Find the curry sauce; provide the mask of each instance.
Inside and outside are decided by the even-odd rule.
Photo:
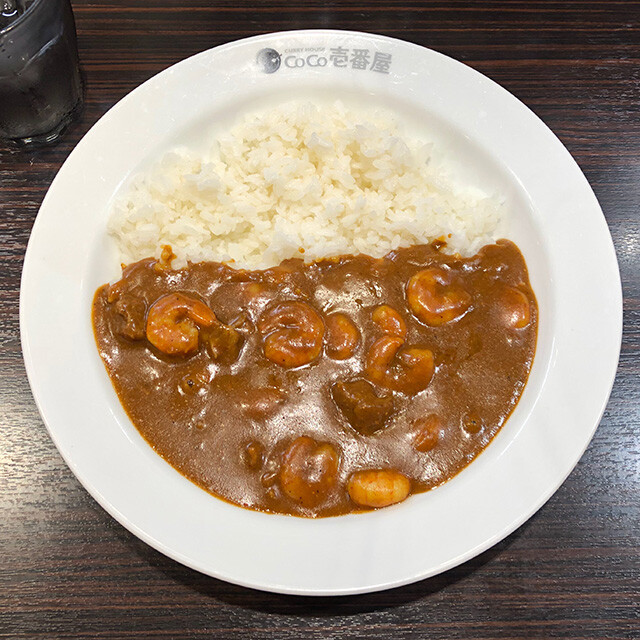
[[[169,254],[162,260],[146,259],[124,268],[121,281],[98,288],[93,305],[93,323],[98,348],[120,401],[137,429],[156,451],[186,477],[218,497],[251,509],[304,516],[329,516],[386,506],[445,482],[471,462],[491,441],[513,410],[525,386],[534,357],[537,329],[537,307],[524,260],[515,244],[502,239],[469,258],[446,254],[439,243],[399,249],[378,260],[364,255],[344,256],[308,263],[293,259],[263,271],[236,270],[222,263],[204,262],[173,270]]]

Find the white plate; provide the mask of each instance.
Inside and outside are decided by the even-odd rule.
[[[43,203],[33,229],[24,264],[21,295],[22,344],[30,383],[43,420],[66,463],[94,498],[127,529],[163,553],[195,569],[230,582],[276,592],[319,595],[361,593],[409,583],[442,572],[486,550],[525,522],[557,489],[576,464],[598,425],[614,380],[621,339],[621,286],[613,245],[601,210],[583,174],[559,140],[534,114],[508,92],[471,68],[433,51],[392,39],[360,33],[325,31],[297,31],[250,38],[201,53],[155,76],[118,103],[85,136],[59,171]],[[150,449],[123,413],[95,347],[90,320],[91,299],[97,286],[118,274],[105,226],[112,195],[131,174],[175,144],[200,138],[213,122],[226,123],[238,112],[287,98],[316,96],[380,104],[432,130],[450,153],[461,158],[461,171],[468,179],[504,193],[512,212],[509,236],[519,244],[527,260],[540,311],[537,354],[528,385],[512,418],[480,457],[446,485],[383,511],[314,521],[247,511],[216,499],[182,477]],[[369,60],[390,61],[390,67],[377,70],[334,66],[333,49],[368,50]]]

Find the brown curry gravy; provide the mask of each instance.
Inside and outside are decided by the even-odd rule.
[[[121,403],[139,432],[166,461],[202,488],[230,502],[253,509],[304,516],[333,516],[372,507],[353,502],[346,487],[354,473],[364,470],[395,470],[407,478],[410,493],[424,492],[448,480],[466,466],[486,447],[512,412],[524,388],[534,358],[537,330],[537,307],[522,254],[514,244],[503,239],[468,258],[442,253],[438,244],[399,249],[378,260],[362,255],[333,258],[307,264],[295,258],[265,271],[238,270],[216,262],[195,263],[174,271],[167,262],[146,259],[124,268],[121,281],[97,289],[93,306],[93,323],[98,348]],[[145,331],[150,306],[167,293],[178,293],[205,303],[240,341],[222,340],[222,351],[206,347],[203,328],[195,352],[189,355],[167,355],[147,341]],[[265,313],[288,301],[298,301],[314,309],[325,328],[319,355],[311,362],[295,368],[265,358]],[[373,319],[375,309],[387,304],[399,313],[407,328],[401,347],[432,352],[434,372],[421,391],[400,385],[407,370],[400,360],[393,360],[390,386],[371,374],[369,365],[372,346],[387,335]],[[434,268],[442,270],[450,285],[438,285],[443,296],[452,288],[468,297],[463,315],[434,327],[417,318],[407,301],[408,284],[415,273]],[[358,330],[353,356],[336,360],[327,327],[335,313],[344,314]],[[310,499],[282,489],[294,472],[314,493]],[[524,322],[513,305],[524,297],[529,314]]]

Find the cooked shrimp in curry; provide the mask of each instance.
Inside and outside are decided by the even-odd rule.
[[[394,336],[384,336],[374,343],[367,356],[365,372],[369,379],[383,388],[411,395],[426,389],[434,373],[434,365],[433,354],[429,349],[417,347],[403,348],[404,340]]]
[[[180,269],[172,267],[173,254],[168,248],[160,261],[149,259],[125,267],[120,282],[99,288],[94,299],[93,322],[98,347],[119,398],[138,430],[161,456],[192,481],[212,494],[237,505],[261,511],[308,517],[332,516],[383,508],[401,509],[409,496],[435,488],[465,468],[489,443],[511,414],[525,386],[535,351],[538,311],[523,257],[515,245],[504,240],[485,247],[469,259],[443,252],[443,242],[395,250],[382,259],[350,254],[310,263],[295,258],[265,271],[236,270],[226,264],[211,262],[191,263]]]
[[[401,473],[394,470],[382,469],[380,470],[367,470],[355,472],[348,481],[347,490],[352,501],[358,505],[364,507],[376,508],[385,507],[402,501],[407,498],[410,492],[411,484],[409,479]]]
[[[407,333],[407,329],[406,324],[399,312],[392,307],[386,304],[378,307],[372,312],[372,321],[380,328],[383,333],[398,337],[404,341]]]
[[[258,322],[258,328],[264,338],[264,355],[273,362],[287,368],[298,367],[311,363],[320,355],[324,330],[324,325],[322,319],[314,309],[306,303],[298,301],[286,301],[269,308],[263,313]]]
[[[343,360],[352,357],[360,340],[360,334],[357,328],[353,322],[348,316],[342,313],[335,313],[330,315],[326,319],[326,350],[328,355],[334,359]]]
[[[407,301],[415,316],[426,324],[432,326],[438,326],[458,319],[467,312],[471,304],[471,296],[460,284],[452,282],[454,278],[451,272],[439,267],[422,270],[412,276],[407,284]]]
[[[159,350],[169,355],[188,354],[197,350],[199,339],[199,327],[208,327],[216,322],[216,316],[205,304],[198,300],[179,293],[172,293],[161,297],[152,304],[147,314],[146,334],[148,341]]]

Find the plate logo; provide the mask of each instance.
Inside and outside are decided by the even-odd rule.
[[[269,48],[263,48],[258,53],[256,59],[257,64],[262,68],[263,72],[268,74],[276,72],[280,68],[281,62],[281,56],[275,49]]]
[[[324,67],[349,68],[357,70],[389,74],[392,66],[392,54],[380,51],[363,48],[348,48],[339,46],[331,48],[319,47],[302,47],[285,49],[282,53],[272,48],[264,48],[258,51],[256,58],[256,64],[264,73],[271,74],[281,69],[301,69],[307,67]]]

